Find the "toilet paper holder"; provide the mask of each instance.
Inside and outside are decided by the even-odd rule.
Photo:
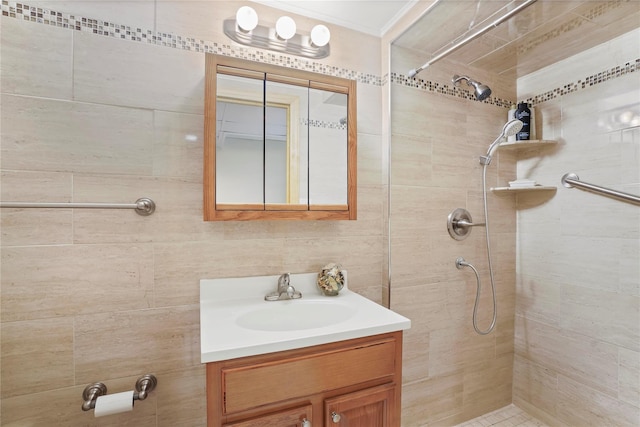
[[[107,388],[105,384],[98,381],[97,383],[91,384],[86,387],[83,392],[83,398],[82,411],[88,411],[95,408],[97,398],[107,394]],[[135,388],[136,392],[133,393],[133,400],[145,400],[150,392],[154,390],[157,385],[157,378],[152,374],[146,374],[136,380]]]

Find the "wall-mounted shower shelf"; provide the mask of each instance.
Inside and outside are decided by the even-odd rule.
[[[535,186],[519,187],[495,187],[491,188],[491,192],[498,194],[509,194],[531,192],[556,192],[557,188],[555,186],[533,185]],[[521,141],[506,142],[499,145],[499,149],[517,149],[538,148],[548,146],[552,146],[557,144],[557,140],[519,140]]]
[[[535,185],[537,186],[525,187],[497,187],[491,188],[491,191],[495,193],[517,193],[521,192],[542,191],[556,191],[557,187],[553,186],[549,186]]]
[[[507,142],[500,144],[499,148],[506,148],[511,149],[518,148],[516,149],[524,148],[537,148],[542,146],[553,145],[557,144],[557,141],[553,140],[520,140],[522,141]]]

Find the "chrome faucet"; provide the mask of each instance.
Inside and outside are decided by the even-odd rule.
[[[265,296],[265,301],[272,301],[292,299],[298,299],[302,297],[301,292],[295,290],[295,289],[290,283],[290,273],[286,273],[281,275],[278,279],[277,287],[277,291],[271,292]]]

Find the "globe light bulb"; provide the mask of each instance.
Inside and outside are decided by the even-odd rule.
[[[291,17],[287,16],[282,16],[277,20],[276,25],[276,32],[279,37],[285,40],[287,40],[291,38],[295,35],[296,31],[296,26],[295,22]]]
[[[250,31],[257,27],[258,21],[258,16],[255,10],[248,6],[243,6],[238,9],[236,16],[236,21],[239,27],[244,31]]]
[[[312,43],[316,46],[320,47],[324,46],[329,42],[330,38],[330,30],[324,25],[320,24],[313,27],[310,34]]]

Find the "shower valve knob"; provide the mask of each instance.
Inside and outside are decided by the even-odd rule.
[[[486,224],[474,223],[470,214],[465,208],[457,208],[448,215],[447,222],[447,228],[451,237],[456,240],[462,240],[466,238],[471,231],[471,227],[484,225]]]

